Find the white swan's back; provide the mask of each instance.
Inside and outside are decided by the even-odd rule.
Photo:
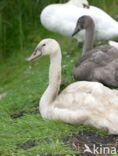
[[[70,37],[71,37],[72,34],[76,25],[77,19],[84,15],[88,15],[92,17],[94,21],[96,26],[96,30],[95,35],[96,35],[96,39],[103,39],[107,40],[114,37],[118,36],[118,23],[112,18],[110,16],[100,9],[93,6],[89,6],[91,7],[89,9],[83,8],[79,8],[73,5],[65,5],[59,4],[57,5],[53,4],[55,5],[50,5],[45,8],[44,9],[42,12],[40,17],[42,25],[47,29],[53,32],[56,32],[62,35],[64,35]],[[84,37],[84,31],[82,31],[77,35],[74,37],[79,41],[83,41]]]
[[[118,42],[113,41],[109,41],[109,45],[110,45],[118,49]]]
[[[79,8],[79,7],[83,7],[81,8],[86,7],[88,8],[89,6],[89,4],[87,0],[70,0],[66,3],[62,5],[73,5]]]

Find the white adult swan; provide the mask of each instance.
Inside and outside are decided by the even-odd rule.
[[[39,109],[42,117],[46,119],[60,120],[61,121],[68,123],[75,124],[79,123],[88,124],[94,126],[98,128],[103,128],[108,129],[109,133],[118,134],[118,97],[116,93],[112,90],[108,88],[97,82],[87,82],[85,81],[81,82],[77,82],[70,85],[59,94],[58,95],[61,81],[61,61],[62,59],[60,46],[59,46],[58,42],[53,39],[45,39],[39,43],[32,55],[28,58],[26,59],[29,61],[33,60],[44,55],[50,55],[50,62],[51,62],[49,70],[49,85],[40,100]]]
[[[76,5],[68,5],[68,3],[64,4],[55,4],[49,5],[43,9],[43,10],[40,16],[40,19],[43,26],[50,31],[55,32],[68,37],[72,37],[73,36],[71,36],[74,30],[78,18],[84,15],[88,15],[92,17],[94,21],[96,26],[95,29],[95,38],[98,40],[108,40],[113,38],[118,37],[118,22],[116,21],[106,13],[102,10],[94,6],[90,6],[90,8],[89,9],[75,6]],[[75,38],[79,41],[77,42],[81,42],[84,40],[85,32],[86,31],[81,31],[75,36],[74,37]],[[75,2],[75,0],[71,0],[71,4]],[[77,1],[79,2],[80,1],[76,0]]]
[[[113,41],[109,41],[109,45],[110,45],[118,49],[118,42]]]
[[[74,72],[73,72],[75,80],[78,81],[97,81],[102,83],[107,86],[112,87],[118,87],[118,48],[116,48],[116,44],[118,47],[118,43],[111,41],[108,43],[113,45],[103,45],[99,47],[95,48],[93,48],[94,35],[94,31],[95,27],[94,22],[90,16],[83,16],[79,18],[74,32],[73,35],[77,33],[79,31],[84,29],[86,30],[85,41],[83,49],[83,55],[77,62],[74,68]]]
[[[87,0],[69,0],[67,3],[63,4],[60,5],[73,5],[77,7],[80,7],[89,8],[89,4]],[[59,6],[59,4],[56,5]]]

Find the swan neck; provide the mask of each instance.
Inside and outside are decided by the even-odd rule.
[[[53,53],[50,57],[50,61],[49,76],[49,86],[54,87],[58,86],[59,88],[61,81],[61,52],[59,49],[58,53],[54,54]]]
[[[93,47],[95,36],[94,37],[95,33],[95,26],[93,21],[90,26],[86,29],[85,38],[83,49],[83,55],[89,52],[93,49]]]
[[[51,55],[50,58],[49,76],[49,84],[40,101],[40,111],[43,117],[44,108],[45,109],[52,105],[58,94],[60,88],[61,78],[61,50],[59,49],[57,53]]]

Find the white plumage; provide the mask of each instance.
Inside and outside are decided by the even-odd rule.
[[[27,60],[30,61],[44,55],[50,55],[50,62],[49,79],[49,83],[48,87],[44,93],[40,100],[39,109],[42,117],[46,119],[60,120],[61,121],[68,123],[75,124],[79,123],[88,124],[98,128],[102,128],[106,129],[110,132],[108,133],[118,134],[118,91],[116,90],[112,90],[108,88],[97,82],[89,82],[85,81],[77,82],[73,83],[66,88],[59,94],[59,90],[61,81],[61,50],[59,45],[58,42],[52,39],[46,39],[42,41],[38,44],[38,45],[33,53]]]
[[[89,7],[89,4],[87,0],[70,0],[66,3],[61,5],[73,5],[79,7]]]
[[[110,45],[118,49],[118,42],[113,41],[109,41],[109,45]]]
[[[55,4],[49,5],[45,8],[43,10],[40,16],[41,22],[44,27],[50,31],[59,33],[60,34],[66,36],[71,37],[76,25],[77,19],[84,15],[86,15],[91,16],[93,19],[96,27],[95,28],[95,38],[98,40],[108,40],[118,36],[118,22],[115,21],[115,20],[102,10],[96,7],[92,6],[89,7],[91,8],[84,8],[75,6],[76,4],[74,6],[74,1],[72,0],[70,6],[68,3],[64,4]],[[78,41],[79,42],[84,40],[85,32],[86,31],[81,31],[75,36],[74,36]],[[72,4],[73,1],[73,6]]]

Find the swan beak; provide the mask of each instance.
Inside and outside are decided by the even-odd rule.
[[[76,35],[81,29],[77,26],[76,27],[72,35],[72,37]]]
[[[26,61],[30,62],[33,61],[42,56],[42,52],[40,51],[36,51],[38,52],[34,51],[30,57],[26,58]]]

